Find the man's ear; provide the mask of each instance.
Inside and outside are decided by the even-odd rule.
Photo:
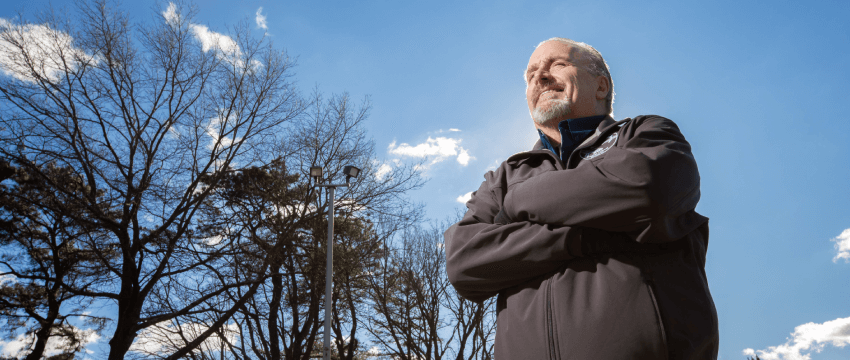
[[[601,75],[596,78],[597,85],[596,98],[598,100],[602,100],[606,99],[610,90],[609,87],[609,82],[607,77]]]

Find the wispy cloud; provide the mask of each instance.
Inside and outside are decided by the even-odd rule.
[[[833,262],[837,262],[838,260],[843,258],[846,262],[850,262],[850,228],[844,230],[841,234],[830,240],[836,242],[835,247],[838,252],[834,258],[833,257]]]
[[[213,50],[219,51],[230,56],[238,56],[242,54],[237,43],[229,36],[209,30],[208,26],[193,24],[191,28],[196,38],[201,42],[203,51],[206,52]]]
[[[461,132],[461,130],[456,128],[450,128],[446,130],[442,129],[436,131],[435,133],[439,134],[443,133],[452,132]]]
[[[166,9],[162,14],[165,19],[167,24],[173,27],[179,25],[180,18],[177,7],[174,3],[170,3]]]
[[[258,27],[262,29],[266,30],[268,29],[267,25],[266,16],[262,14],[262,7],[259,7],[256,13],[255,21]]]
[[[465,204],[470,200],[473,192],[471,191],[467,193],[456,198],[456,201],[460,203]]]
[[[228,118],[224,118],[225,114],[221,113],[218,117],[211,118],[209,123],[204,130],[211,139],[207,147],[210,150],[215,151],[232,146],[233,143],[242,141],[241,137],[236,136],[236,132],[233,128],[233,124],[238,123],[238,120],[232,115]]]
[[[200,43],[204,52],[214,51],[218,58],[227,62],[237,68],[243,68],[245,64],[242,59],[243,54],[237,42],[227,35],[210,30],[207,26],[198,24],[188,24],[189,27],[195,37]],[[169,3],[168,7],[162,13],[166,23],[173,27],[179,26],[181,21],[179,10],[174,3]],[[252,60],[249,65],[249,70],[255,70],[263,65],[257,60]]]
[[[180,137],[180,132],[176,125],[172,124],[171,124],[168,129],[169,134],[171,135],[173,139],[179,139]]]
[[[850,317],[828,321],[821,324],[811,322],[796,327],[791,337],[782,345],[768,347],[766,350],[756,350],[749,348],[743,350],[743,354],[752,356],[757,355],[764,360],[810,360],[812,352],[821,352],[826,345],[831,345],[837,347],[842,348],[850,343]]]
[[[32,24],[18,25],[0,17],[0,69],[4,74],[25,82],[35,82],[39,77],[53,83],[59,82],[66,71],[74,71],[82,59],[93,60],[81,50],[73,46],[73,38],[68,34],[59,30],[53,29],[47,25],[38,25]]]
[[[375,178],[379,181],[382,181],[392,170],[392,166],[388,164],[385,163],[380,165],[377,169],[374,174]]]
[[[425,142],[415,145],[404,143],[397,145],[395,141],[390,144],[388,148],[390,154],[406,157],[421,158],[433,158],[429,165],[433,165],[453,157],[461,166],[466,166],[475,158],[470,155],[468,150],[460,146],[462,139],[456,138],[439,137],[435,138],[428,137]]]

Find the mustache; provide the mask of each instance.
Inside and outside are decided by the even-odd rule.
[[[550,84],[546,89],[541,92],[539,96],[541,96],[548,93],[557,93],[562,92],[565,88],[564,86],[560,86],[556,84]]]

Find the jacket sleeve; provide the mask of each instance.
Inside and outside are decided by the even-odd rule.
[[[662,117],[651,116],[638,118],[619,132],[620,139],[597,164],[587,161],[572,169],[544,173],[515,186],[504,196],[504,212],[515,221],[526,221],[557,226],[585,226],[609,231],[634,233],[638,242],[669,242],[683,237],[706,219],[694,211],[700,196],[699,187],[699,173],[688,143],[672,121]]]
[[[481,302],[494,295],[503,289],[524,283],[531,279],[560,268],[570,259],[580,255],[581,229],[567,226],[559,226],[522,221],[504,225],[493,224],[493,219],[499,211],[500,203],[486,180],[467,203],[469,209],[461,221],[453,225],[445,232],[446,266],[449,279],[459,294],[472,301]]]

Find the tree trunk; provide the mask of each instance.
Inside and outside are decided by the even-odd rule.
[[[122,273],[122,288],[118,297],[118,316],[116,325],[116,329],[112,338],[109,342],[110,348],[108,360],[123,360],[126,354],[129,350],[137,334],[134,329],[140,318],[140,314],[143,300],[139,295],[139,291],[138,286],[131,282],[139,278],[135,266],[134,256],[125,256],[123,260]],[[121,239],[123,244],[129,243],[129,239]]]
[[[128,320],[124,314],[119,314],[119,317],[116,329],[112,339],[109,341],[110,349],[108,360],[123,360],[126,354],[129,350],[136,336],[135,332],[131,330],[131,326],[137,321]]]
[[[269,305],[269,315],[268,326],[270,353],[270,360],[280,360],[281,356],[279,340],[278,317],[283,288],[282,281],[282,277],[279,273],[281,265],[275,264],[271,271],[272,275],[272,299]]]
[[[61,305],[61,301],[57,301],[56,295],[60,285],[54,283],[53,288],[48,290],[47,298],[47,304],[48,306],[46,318],[40,322],[41,328],[36,333],[36,342],[32,351],[27,355],[26,360],[37,360],[42,358],[46,347],[46,344],[50,336],[56,320],[58,318]],[[56,265],[57,277],[64,277],[65,273],[61,265]]]
[[[47,341],[50,335],[53,325],[53,323],[56,317],[54,313],[53,317],[49,316],[42,322],[41,327],[36,333],[36,342],[34,347],[32,351],[27,355],[26,360],[36,360],[41,359],[45,349]]]

